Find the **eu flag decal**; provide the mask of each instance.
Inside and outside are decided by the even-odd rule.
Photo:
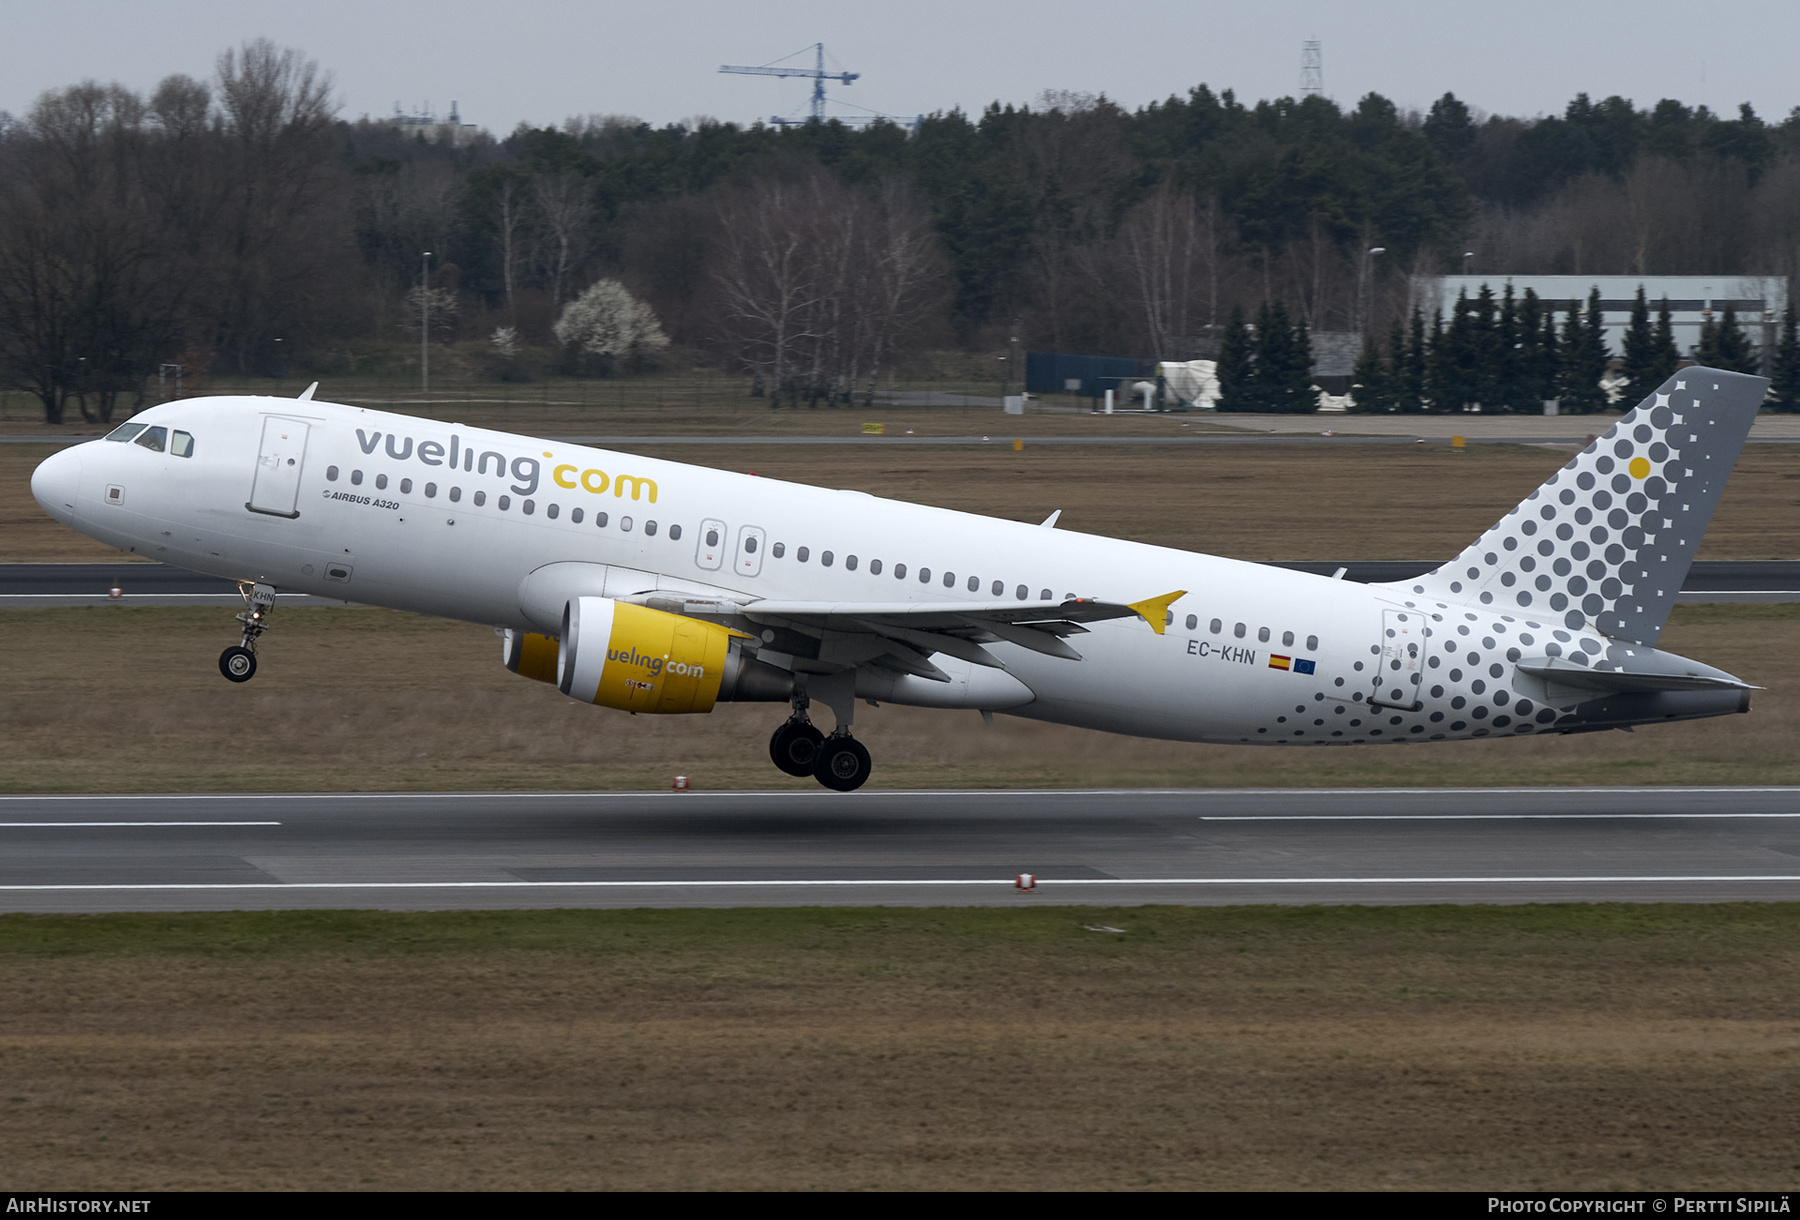
[[[1296,673],[1311,675],[1315,673],[1315,661],[1311,659],[1295,658],[1292,663],[1292,671]]]

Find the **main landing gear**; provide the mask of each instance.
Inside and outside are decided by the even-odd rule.
[[[813,775],[824,787],[847,793],[861,787],[872,773],[872,761],[868,750],[849,733],[849,724],[843,723],[827,737],[811,723],[807,713],[808,700],[804,694],[796,694],[790,719],[777,728],[770,741],[770,754],[775,765],[786,774],[797,776]]]
[[[235,683],[246,682],[255,675],[257,667],[256,649],[258,637],[267,629],[266,619],[275,601],[275,590],[271,585],[240,583],[239,588],[247,607],[235,617],[243,626],[240,643],[225,649],[219,656],[219,668],[222,676]]]

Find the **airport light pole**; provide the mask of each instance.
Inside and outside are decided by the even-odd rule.
[[[1359,269],[1359,282],[1357,298],[1357,332],[1366,336],[1368,317],[1371,310],[1369,306],[1369,298],[1372,294],[1372,258],[1386,252],[1386,247],[1371,247],[1366,250]]]
[[[429,393],[429,265],[430,251],[422,251],[422,261],[420,306],[421,310],[421,393]]]

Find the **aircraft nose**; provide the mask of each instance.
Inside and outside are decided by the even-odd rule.
[[[77,446],[54,453],[36,467],[31,478],[32,495],[47,513],[64,524],[73,524],[81,473],[82,458]]]

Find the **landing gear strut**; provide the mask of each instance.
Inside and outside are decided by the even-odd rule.
[[[219,656],[219,669],[223,676],[235,683],[247,682],[255,674],[257,666],[256,651],[257,640],[267,628],[266,618],[276,600],[273,586],[240,582],[239,589],[247,607],[235,617],[243,626],[240,643],[225,649]]]

